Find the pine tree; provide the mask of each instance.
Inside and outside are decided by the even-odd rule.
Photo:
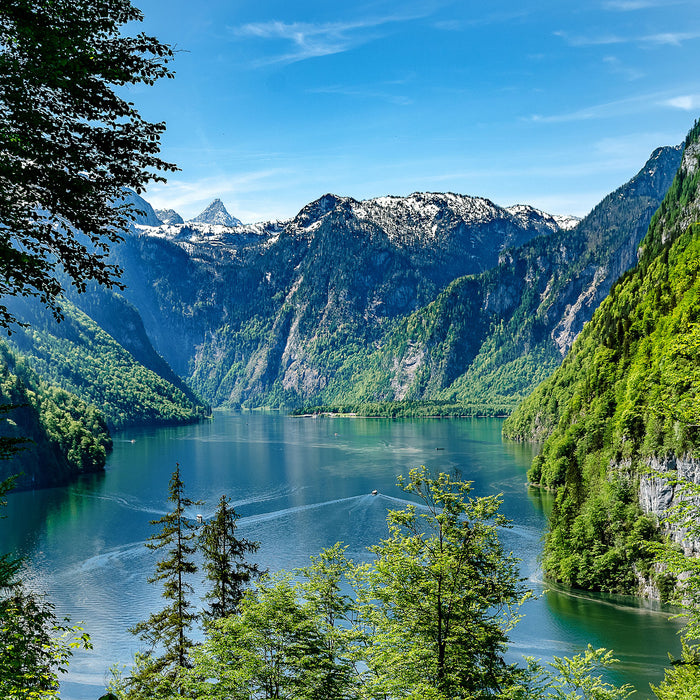
[[[198,618],[190,599],[193,589],[186,579],[197,571],[197,567],[191,559],[196,550],[195,541],[197,524],[186,517],[186,509],[202,503],[185,497],[180,467],[177,463],[169,484],[169,501],[174,505],[173,510],[151,524],[162,527],[160,531],[150,537],[145,546],[154,551],[165,550],[165,557],[157,562],[155,574],[148,579],[149,583],[162,583],[163,589],[162,597],[170,602],[166,607],[138,624],[130,630],[151,646],[151,650],[145,654],[137,655],[135,671],[129,681],[133,697],[140,697],[140,690],[144,688],[165,690],[166,694],[180,693],[179,677],[183,669],[189,667],[188,654],[193,641],[186,635]],[[156,656],[156,647],[160,652],[160,656]]]
[[[200,536],[200,543],[204,556],[204,565],[207,580],[211,585],[211,589],[204,599],[210,603],[204,615],[206,620],[210,622],[237,612],[244,588],[246,583],[262,574],[257,564],[250,564],[245,559],[245,555],[257,552],[260,543],[236,537],[237,521],[240,517],[230,503],[230,499],[226,495],[222,495],[215,516],[206,523]]]

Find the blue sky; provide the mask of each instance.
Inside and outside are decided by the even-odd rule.
[[[639,169],[656,146],[680,143],[700,112],[700,2],[696,0],[492,0],[485,2],[438,0],[377,0],[343,3],[314,0],[203,0],[134,0],[145,15],[144,29],[176,47],[175,79],[131,90],[129,97],[147,118],[168,123],[161,154],[181,167],[165,185],[153,183],[145,197],[157,207],[173,207],[187,219],[197,214],[215,197],[221,197],[230,212],[245,222],[293,216],[303,205],[327,192],[363,199],[390,194],[405,195],[415,191],[449,191],[486,197],[503,206],[524,202],[553,213],[582,215]]]

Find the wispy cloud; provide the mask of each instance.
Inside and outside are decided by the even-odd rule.
[[[668,0],[610,0],[603,3],[603,8],[609,10],[626,12],[655,7],[664,6],[668,4]]]
[[[407,106],[413,104],[414,100],[404,95],[393,92],[389,89],[393,86],[405,85],[405,81],[394,81],[390,82],[381,83],[376,86],[356,86],[334,85],[323,87],[309,89],[306,93],[313,94],[323,94],[338,95],[365,100],[377,100],[400,106]]]
[[[664,100],[659,104],[686,111],[694,111],[700,108],[700,95],[696,94],[691,94],[687,95],[682,95]]]
[[[227,206],[237,201],[241,194],[255,192],[266,192],[274,188],[276,183],[281,182],[292,173],[289,169],[273,168],[266,170],[253,171],[231,176],[215,176],[192,181],[170,179],[168,183],[151,185],[145,198],[156,208],[173,208],[186,218],[197,214],[217,196],[225,201]]]
[[[581,47],[636,43],[643,45],[660,45],[681,46],[684,42],[699,39],[700,31],[686,32],[666,32],[637,36],[622,36],[618,34],[604,33],[581,36],[576,36],[564,31],[555,31],[554,35],[559,37],[572,47]]]
[[[680,46],[683,42],[693,40],[700,38],[700,32],[696,31],[697,32],[667,32],[650,35],[644,37],[640,40],[643,42],[662,45]]]
[[[510,12],[496,12],[487,14],[482,17],[476,17],[468,19],[443,20],[435,22],[435,28],[447,31],[462,31],[476,27],[488,26],[495,24],[503,24],[517,20],[523,19],[532,13],[528,10],[517,10]]]
[[[625,64],[615,56],[605,56],[602,61],[608,66],[611,73],[622,76],[625,80],[634,81],[645,77],[645,73],[642,72]]]
[[[670,107],[679,109],[690,110],[700,106],[700,95],[694,93],[686,95],[669,95],[669,92],[638,95],[623,99],[589,106],[573,111],[548,115],[534,114],[527,118],[528,121],[545,124],[561,123],[592,120],[597,119],[630,115],[660,107]]]
[[[236,36],[281,41],[292,45],[288,50],[266,57],[255,62],[256,66],[292,63],[308,59],[342,53],[380,37],[379,29],[390,25],[422,18],[425,14],[416,14],[388,16],[346,21],[319,23],[301,22],[288,23],[277,21],[245,24],[232,30]]]
[[[619,44],[627,43],[628,39],[614,34],[606,33],[598,35],[580,36],[571,36],[568,32],[562,31],[555,31],[554,35],[562,39],[571,46],[576,47],[589,46]]]

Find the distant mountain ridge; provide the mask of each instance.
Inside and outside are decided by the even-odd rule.
[[[172,224],[170,225],[184,224],[184,220],[175,210],[171,209],[156,209],[155,211],[156,215],[162,224]]]
[[[574,217],[558,218],[525,205],[502,208],[487,199],[449,193],[415,193],[406,197],[382,197],[361,201],[328,193],[305,206],[290,220],[228,227],[204,223],[143,227],[118,252],[118,261],[126,271],[127,297],[141,311],[148,333],[160,354],[214,406],[294,406],[315,402],[359,402],[408,399],[497,404],[506,410],[561,362],[561,356],[619,273],[633,263],[634,251],[681,158],[677,148],[659,149],[631,183],[611,197],[582,230]],[[604,234],[606,215],[615,230]]]
[[[229,214],[221,200],[217,197],[198,216],[190,220],[190,223],[201,223],[232,227],[241,226],[241,221]]]

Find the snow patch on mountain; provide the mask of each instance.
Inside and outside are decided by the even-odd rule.
[[[163,224],[183,224],[184,220],[175,210],[171,209],[156,209],[155,212],[157,216]]]
[[[214,225],[219,225],[229,227],[236,227],[242,224],[240,220],[230,215],[220,198],[213,200],[202,213],[187,223],[202,223]]]
[[[553,215],[553,217],[559,226],[560,229],[565,230],[572,230],[583,218],[571,215]]]

